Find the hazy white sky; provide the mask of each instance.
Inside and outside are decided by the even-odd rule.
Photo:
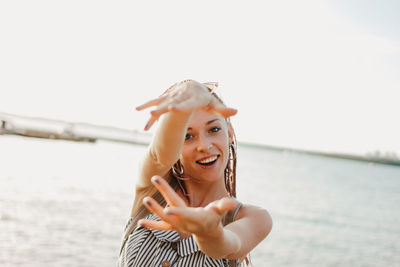
[[[400,84],[400,1],[230,1],[0,1],[0,111],[25,115],[84,122],[142,130],[148,117],[146,112],[135,112],[134,107],[158,95],[174,82],[189,78],[201,81],[220,81],[219,91],[227,103],[240,111],[233,120],[239,140],[289,147],[337,152],[362,153],[375,150],[400,152],[399,96]]]

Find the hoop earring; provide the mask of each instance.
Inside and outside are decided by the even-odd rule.
[[[187,199],[189,202],[189,195],[186,191],[186,189],[184,183],[181,181],[188,180],[188,178],[184,178],[184,171],[183,166],[180,161],[179,159],[172,167],[171,170],[172,170],[172,174],[176,179],[180,188]]]
[[[178,160],[172,167],[172,171],[175,177],[179,178],[183,178],[184,170],[182,164],[181,165],[180,160]]]

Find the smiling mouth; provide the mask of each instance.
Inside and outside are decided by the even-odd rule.
[[[220,155],[214,155],[216,156],[212,156],[201,160],[196,161],[196,163],[201,165],[204,166],[210,166],[212,165],[218,160],[219,156]]]

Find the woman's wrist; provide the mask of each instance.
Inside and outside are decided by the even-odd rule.
[[[194,235],[197,243],[201,251],[212,258],[217,259],[225,258],[229,255],[236,253],[240,248],[240,240],[238,236],[233,232],[225,228],[222,228],[220,234],[206,234]]]

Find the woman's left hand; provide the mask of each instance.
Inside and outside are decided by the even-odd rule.
[[[217,84],[206,83],[202,84],[193,80],[186,80],[175,84],[159,97],[151,100],[137,107],[136,110],[140,111],[152,107],[157,108],[151,112],[151,116],[146,125],[144,130],[148,130],[159,118],[162,115],[172,111],[175,112],[191,112],[201,110],[205,112],[218,114],[222,117],[227,118],[236,114],[238,110],[227,107],[211,93],[212,88],[216,87]]]
[[[183,199],[171,188],[166,180],[159,176],[154,176],[151,180],[154,185],[161,193],[169,205],[169,207],[165,208],[161,207],[155,200],[150,197],[144,198],[143,203],[147,209],[158,216],[162,221],[140,220],[138,223],[144,227],[159,230],[174,230],[180,232],[193,234],[197,237],[203,238],[218,237],[223,234],[223,227],[221,222],[224,215],[230,210],[234,209],[237,204],[234,200],[227,197],[210,203],[210,204],[205,207],[188,207]]]

